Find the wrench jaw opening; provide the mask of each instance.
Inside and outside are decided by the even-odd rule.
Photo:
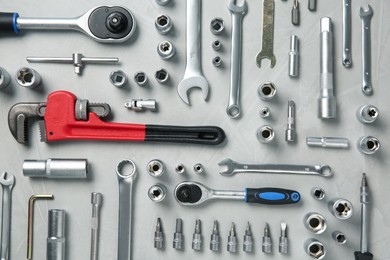
[[[220,174],[224,176],[232,176],[234,173],[234,169],[237,168],[237,163],[234,161],[228,158],[227,158],[218,163],[218,166],[225,168],[225,170],[221,171]]]
[[[270,61],[270,68],[273,68],[276,64],[276,58],[274,54],[272,53],[267,53],[262,50],[261,50],[256,57],[256,63],[259,68],[261,67],[262,60],[267,59],[271,60]]]
[[[185,104],[190,105],[190,103],[188,95],[188,91],[193,88],[200,88],[202,92],[203,98],[206,102],[207,101],[209,92],[209,86],[207,81],[206,78],[201,75],[195,75],[188,77],[184,76],[184,79],[179,83],[177,91],[178,91],[178,94]]]
[[[189,206],[193,206],[201,204],[208,200],[213,198],[214,192],[214,191],[206,187],[199,183],[195,182],[188,181],[186,182],[182,182],[177,185],[174,190],[174,196],[178,203],[182,205]]]

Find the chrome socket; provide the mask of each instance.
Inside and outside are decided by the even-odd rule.
[[[198,163],[196,164],[195,164],[193,168],[195,173],[200,174],[202,174],[204,172],[204,168],[202,164]]]
[[[120,70],[115,70],[110,73],[109,79],[112,85],[113,85],[116,87],[121,88],[127,85],[128,81],[127,75],[122,71]]]
[[[65,260],[65,222],[66,224],[65,217],[65,211],[58,209],[53,209],[48,211],[48,228],[47,247],[47,251],[46,260]]]
[[[62,179],[69,178],[67,179],[76,178],[87,178],[88,167],[88,163],[87,159],[48,159],[46,160],[25,160],[23,163],[23,175],[27,177],[38,177],[45,178]]]
[[[275,135],[273,128],[270,126],[267,125],[260,127],[257,132],[257,139],[262,143],[269,143],[274,139]]]
[[[347,138],[335,137],[307,137],[306,140],[306,144],[311,147],[336,148],[345,149],[349,148],[349,142]]]
[[[165,170],[165,165],[162,163],[163,162],[157,159],[153,159],[155,160],[151,160],[147,165],[146,169],[149,175],[153,177],[159,177],[164,174]]]
[[[155,111],[157,110],[156,101],[155,99],[141,100],[143,99],[134,99],[129,102],[126,102],[124,105],[125,107],[133,110],[137,112],[143,111],[146,110]]]
[[[160,83],[162,83],[162,84],[167,82],[169,78],[169,75],[166,69],[162,68],[160,70],[156,71],[155,75],[155,79]]]
[[[325,191],[321,188],[317,187],[315,187],[311,190],[311,194],[313,198],[320,201],[324,199],[326,195]]]
[[[222,61],[221,57],[217,56],[213,58],[212,62],[215,67],[220,67],[222,65]]]
[[[42,80],[40,75],[38,72],[31,68],[25,67],[21,68],[16,72],[15,80],[20,86],[32,89],[38,87],[41,83]]]
[[[165,199],[167,192],[167,191],[166,187],[162,184],[156,184],[152,186],[151,186],[148,191],[148,195],[151,200],[155,202],[161,202]]]
[[[337,198],[330,201],[329,200],[328,207],[329,211],[337,218],[341,220],[344,220],[348,219],[352,216],[353,212],[353,207],[351,202],[345,199],[341,199]]]
[[[327,224],[326,220],[324,216],[320,214],[311,212],[313,213],[309,213],[304,216],[304,224],[306,228],[310,231],[315,234],[319,234],[323,233],[326,229],[327,228]]]
[[[291,35],[290,42],[289,62],[289,77],[293,78],[297,78],[299,75],[299,40],[297,36],[295,35]]]
[[[276,92],[276,87],[274,83],[270,82],[266,82],[262,84],[261,84],[258,89],[258,93],[261,99],[262,100],[266,101],[270,100],[275,96]]]
[[[136,84],[142,87],[146,85],[147,85],[148,79],[147,75],[143,72],[136,72],[134,76],[134,80]]]
[[[161,6],[165,6],[169,4],[170,2],[170,0],[155,0],[157,4],[159,4]]]
[[[319,241],[315,239],[309,239],[305,241],[304,245],[304,249],[308,256],[309,256],[313,259],[317,259],[319,260],[324,258],[326,254],[326,249],[324,245]]]
[[[215,51],[219,51],[222,47],[223,46],[221,42],[218,40],[216,40],[212,42],[212,47]]]
[[[176,173],[181,174],[185,173],[185,166],[183,164],[180,164],[176,165],[175,169]]]
[[[345,244],[347,242],[347,238],[345,234],[339,231],[334,231],[332,234],[332,238],[339,244]]]
[[[261,108],[259,113],[260,117],[265,118],[269,117],[270,115],[270,109],[268,107],[264,107],[262,108]]]
[[[9,74],[4,68],[0,67],[0,89],[4,89],[5,88],[9,85],[10,81],[10,79],[11,79]]]
[[[373,154],[377,152],[380,148],[381,145],[379,140],[375,137],[371,136],[364,136],[359,139],[357,144],[359,151],[365,154]]]
[[[171,42],[169,41],[164,41],[160,43],[159,43],[157,47],[157,51],[160,57],[164,60],[168,60],[172,58],[174,56],[175,52],[175,48]]]
[[[210,29],[213,34],[217,35],[221,34],[224,30],[225,28],[224,24],[224,20],[221,18],[217,17],[212,20],[210,24]]]
[[[161,15],[158,16],[155,21],[155,26],[157,30],[159,33],[164,35],[169,33],[173,27],[173,24],[169,16],[161,14]]]
[[[358,120],[362,123],[368,124],[372,123],[377,119],[379,115],[379,111],[377,107],[370,105],[364,105],[359,108],[357,112],[357,116]]]

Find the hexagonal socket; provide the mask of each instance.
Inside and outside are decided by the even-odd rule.
[[[311,190],[311,194],[314,199],[319,200],[319,201],[324,199],[326,195],[325,191],[321,188],[317,187],[315,187]]]
[[[332,238],[339,244],[345,244],[347,242],[347,238],[345,234],[339,231],[335,231],[333,232],[332,233]]]
[[[326,254],[326,249],[324,245],[319,241],[315,239],[309,239],[305,241],[304,245],[304,249],[307,254],[308,255],[313,259],[323,259]]]
[[[160,83],[164,83],[168,81],[169,77],[169,75],[166,69],[162,68],[160,70],[156,71],[155,76],[156,80]]]
[[[32,89],[38,87],[41,83],[41,77],[38,72],[31,68],[26,67],[19,69],[16,73],[15,80],[20,86]]]
[[[359,139],[357,144],[359,151],[360,151],[365,154],[372,154],[376,153],[379,150],[381,145],[379,140],[375,137],[371,136],[364,136]]]
[[[218,40],[216,40],[212,42],[212,47],[215,51],[219,51],[222,47],[223,46],[221,42]]]
[[[155,26],[157,30],[159,33],[164,35],[169,33],[173,27],[173,24],[169,16],[161,14],[161,15],[158,16],[155,21]]]
[[[166,187],[162,184],[159,184],[159,183],[150,187],[148,191],[148,195],[151,200],[155,202],[160,202],[164,200],[166,196],[167,191]]]
[[[143,72],[136,72],[134,76],[134,80],[136,84],[142,87],[146,85],[147,85],[148,79],[147,75]]]
[[[222,59],[218,56],[214,58],[213,58],[212,62],[215,67],[220,67],[222,64]]]
[[[169,41],[162,41],[164,42],[160,42],[157,47],[157,51],[159,55],[162,59],[167,60],[173,57],[175,53],[175,48],[171,42]]]
[[[259,113],[260,117],[265,118],[269,117],[270,115],[270,109],[268,107],[264,107],[262,108],[261,108]]]
[[[266,82],[262,84],[261,84],[258,89],[258,93],[261,99],[265,101],[270,100],[275,96],[276,92],[276,87],[274,83],[270,82]]]
[[[210,29],[213,34],[217,35],[221,34],[224,30],[225,26],[224,27],[224,22],[222,18],[217,17],[212,20],[210,24]]]
[[[128,84],[128,79],[126,75],[123,71],[119,70],[115,70],[117,71],[112,71],[110,74],[109,79],[112,85],[117,86],[115,87],[121,88]]]
[[[275,134],[273,128],[270,126],[266,125],[261,127],[260,127],[257,132],[257,139],[262,143],[267,143],[271,142],[274,138]]]
[[[163,162],[157,159],[153,159],[155,160],[152,160],[148,163],[146,168],[149,175],[153,177],[159,177],[164,174],[165,170],[165,165],[162,163]]]
[[[306,228],[310,231],[315,234],[319,234],[323,233],[326,229],[327,227],[327,223],[325,217],[320,214],[311,212],[311,213],[306,214],[304,218],[304,224]]]

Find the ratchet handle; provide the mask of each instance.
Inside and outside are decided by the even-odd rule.
[[[19,33],[20,30],[17,27],[17,19],[19,16],[19,14],[17,13],[5,12],[0,12],[0,33]]]
[[[299,192],[292,190],[277,188],[246,188],[245,191],[245,203],[253,203],[271,205],[278,205],[295,204],[299,202],[301,197]]]

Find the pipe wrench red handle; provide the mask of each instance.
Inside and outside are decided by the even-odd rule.
[[[46,138],[47,141],[70,140],[105,140],[128,141],[151,141],[200,144],[217,145],[223,142],[225,138],[225,133],[221,128],[214,126],[187,126],[152,125],[138,124],[110,123],[102,120],[93,112],[89,112],[88,120],[76,120],[75,112],[76,96],[70,92],[62,91],[57,91],[52,93],[48,97],[44,117],[45,129],[41,129]]]

